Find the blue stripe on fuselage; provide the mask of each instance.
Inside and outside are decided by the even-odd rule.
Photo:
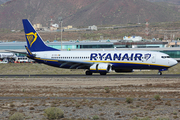
[[[168,68],[168,66],[166,67],[167,66],[155,65],[157,64],[142,63],[126,62],[117,62],[117,63],[114,61],[115,62],[109,61],[110,65],[111,63],[114,69],[124,68],[137,69],[161,69]],[[45,59],[35,58],[34,61],[35,59],[38,63],[42,63],[56,67],[61,67],[59,66],[63,63],[58,63],[58,60],[51,60]],[[61,68],[69,68],[72,66],[68,65],[66,65]],[[102,63],[104,62],[108,62],[106,61],[101,61]],[[92,60],[91,62],[93,62]]]

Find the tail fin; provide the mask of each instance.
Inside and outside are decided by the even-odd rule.
[[[24,19],[22,21],[23,23],[25,35],[27,43],[28,48],[30,51],[31,52],[46,51],[58,51],[60,50],[50,47],[46,46],[45,44],[39,35],[32,26],[32,24],[28,21],[30,20]]]

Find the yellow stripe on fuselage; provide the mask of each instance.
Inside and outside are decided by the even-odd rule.
[[[46,59],[36,58],[34,58],[38,60],[51,61],[58,62],[58,60],[54,60]]]
[[[98,69],[98,71],[106,71],[106,69]],[[89,70],[95,70],[97,69],[92,69],[92,68]]]
[[[116,61],[81,61],[84,62],[97,63],[120,63],[129,64],[133,64],[146,65],[160,66],[165,67],[169,67],[171,66],[157,64],[148,63],[144,63],[132,62]],[[35,58],[35,59],[40,60],[49,61],[58,62],[58,60],[44,59],[39,58]],[[102,70],[104,70],[103,68]]]

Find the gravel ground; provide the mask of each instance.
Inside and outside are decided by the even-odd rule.
[[[27,96],[32,97],[47,97],[46,99],[14,99],[0,100],[0,119],[7,120],[13,113],[18,112],[23,113],[26,119],[31,120],[44,120],[48,119],[44,115],[44,109],[51,107],[58,107],[64,111],[64,120],[70,119],[75,120],[87,119],[92,119],[96,117],[103,120],[135,120],[139,119],[146,120],[150,119],[155,120],[161,120],[159,119],[168,120],[180,120],[180,83],[179,78],[115,78],[0,78],[0,97],[8,97],[12,96],[19,97]],[[87,97],[87,99],[50,99],[49,97],[69,97],[73,98],[82,97]],[[94,98],[125,98],[121,100],[96,100],[88,99],[89,97]],[[154,98],[155,95],[159,95],[161,99],[156,101]],[[129,103],[125,99],[129,97],[133,99],[133,101]]]

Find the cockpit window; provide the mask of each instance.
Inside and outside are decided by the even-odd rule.
[[[161,56],[161,58],[171,58],[168,56]]]

